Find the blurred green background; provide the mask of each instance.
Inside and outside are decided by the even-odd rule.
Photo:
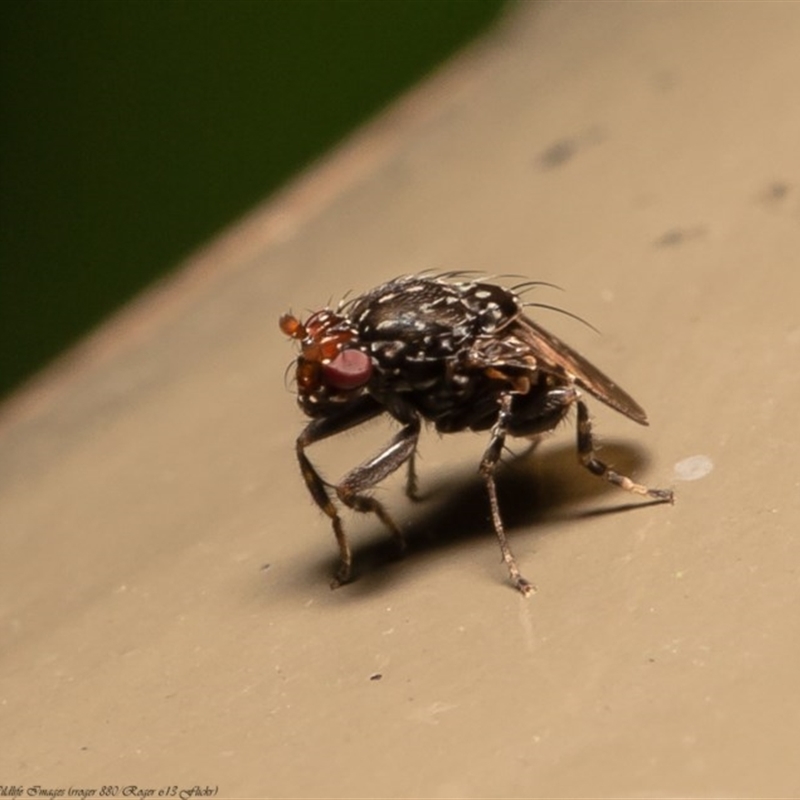
[[[174,0],[127,2],[114,0],[1,0],[0,13],[0,397],[113,310],[265,196],[493,22],[499,15],[505,0]]]

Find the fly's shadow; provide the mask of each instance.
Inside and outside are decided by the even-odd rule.
[[[354,561],[357,566],[353,582],[336,590],[345,593],[374,591],[385,585],[387,577],[400,575],[399,570],[413,570],[414,562],[432,552],[457,548],[460,544],[479,539],[485,540],[489,549],[495,546],[489,502],[484,481],[476,469],[460,468],[456,471],[434,474],[421,471],[421,501],[411,503],[399,494],[391,499],[395,518],[399,521],[407,546],[403,553],[378,520],[370,528],[369,540],[354,541]],[[630,502],[606,481],[590,475],[577,460],[574,445],[559,446],[508,454],[496,476],[498,496],[507,530],[513,538],[533,535],[546,536],[554,524],[572,521],[577,525],[584,518],[621,512],[664,502],[659,500]],[[648,461],[642,449],[629,443],[606,443],[603,448],[603,458],[627,474],[644,472]],[[314,583],[330,573],[336,558],[332,555],[318,561],[311,579]],[[606,495],[619,498],[625,502],[597,505]]]

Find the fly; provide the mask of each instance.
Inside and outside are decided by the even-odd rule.
[[[295,370],[299,406],[311,420],[295,442],[302,476],[314,501],[331,520],[341,560],[331,588],[347,583],[352,575],[352,553],[330,488],[341,503],[355,511],[375,514],[403,548],[405,536],[381,503],[368,491],[405,464],[407,468],[406,493],[414,499],[417,492],[415,457],[422,420],[432,423],[439,432],[489,431],[489,442],[479,465],[489,496],[492,522],[512,583],[525,597],[533,592],[533,586],[521,573],[506,538],[496,492],[495,473],[507,436],[535,439],[556,427],[574,406],[577,413],[577,451],[580,462],[593,474],[625,490],[662,502],[673,502],[673,491],[648,488],[617,472],[596,457],[589,413],[580,393],[582,389],[635,422],[647,426],[646,412],[630,395],[578,353],[526,316],[517,292],[491,283],[459,280],[456,274],[437,276],[405,275],[331,308],[318,311],[303,322],[289,313],[280,318],[280,330],[301,344]],[[305,453],[309,445],[352,428],[385,413],[402,427],[383,450],[347,473],[335,487],[326,484]]]

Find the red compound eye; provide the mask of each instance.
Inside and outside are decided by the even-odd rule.
[[[373,366],[369,356],[357,349],[347,349],[338,354],[330,363],[323,365],[325,383],[332,388],[343,390],[355,389],[366,384],[372,374]]]

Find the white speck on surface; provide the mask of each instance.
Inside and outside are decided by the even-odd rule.
[[[681,460],[674,465],[674,475],[677,480],[688,481],[698,480],[708,475],[713,469],[713,462],[708,456],[702,455],[694,455]]]
[[[458,704],[447,703],[441,701],[437,701],[430,704],[425,707],[415,711],[409,716],[409,719],[429,725],[438,725],[439,721],[438,716],[454,709],[458,708]]]

